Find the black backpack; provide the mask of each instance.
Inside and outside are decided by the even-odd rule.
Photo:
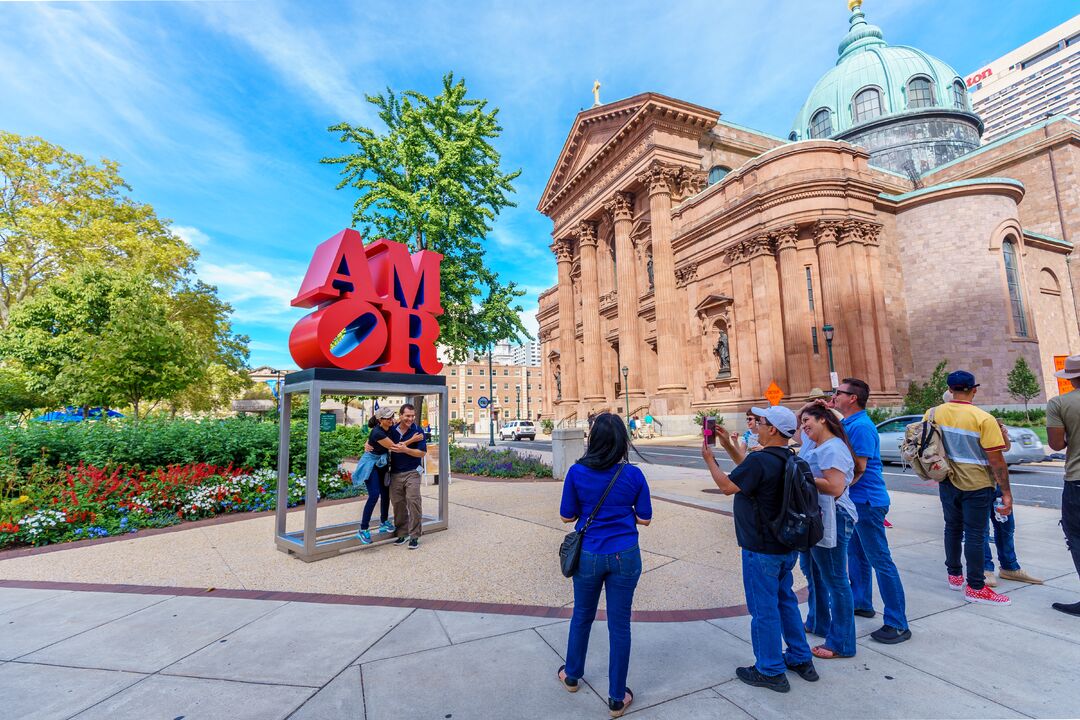
[[[765,523],[778,542],[793,550],[807,551],[821,541],[824,535],[824,525],[818,498],[818,492],[813,475],[806,461],[796,455],[792,450],[784,448],[766,448],[765,452],[775,449],[784,454],[770,453],[784,460],[784,488],[780,514],[773,520],[763,519]]]

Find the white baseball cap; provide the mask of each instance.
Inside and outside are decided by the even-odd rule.
[[[785,437],[789,437],[793,436],[798,426],[798,421],[793,411],[788,408],[781,406],[771,406],[767,408],[752,407],[749,412],[756,416],[764,419],[771,425],[777,428],[781,435]]]

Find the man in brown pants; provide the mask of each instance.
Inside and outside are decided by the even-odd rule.
[[[426,443],[424,433],[415,425],[416,411],[412,404],[403,404],[399,412],[399,423],[389,430],[388,435],[397,445],[391,452],[389,481],[394,520],[398,537],[394,544],[416,549],[422,532],[422,502],[420,490],[421,477],[419,468],[426,453]]]

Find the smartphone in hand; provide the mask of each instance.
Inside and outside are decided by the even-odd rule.
[[[715,445],[717,440],[716,427],[717,419],[714,417],[705,417],[703,420],[703,435],[707,440],[710,445]]]

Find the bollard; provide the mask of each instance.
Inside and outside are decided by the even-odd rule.
[[[563,480],[570,466],[585,453],[584,430],[577,428],[553,429],[552,436],[552,454],[553,476],[559,480]]]

